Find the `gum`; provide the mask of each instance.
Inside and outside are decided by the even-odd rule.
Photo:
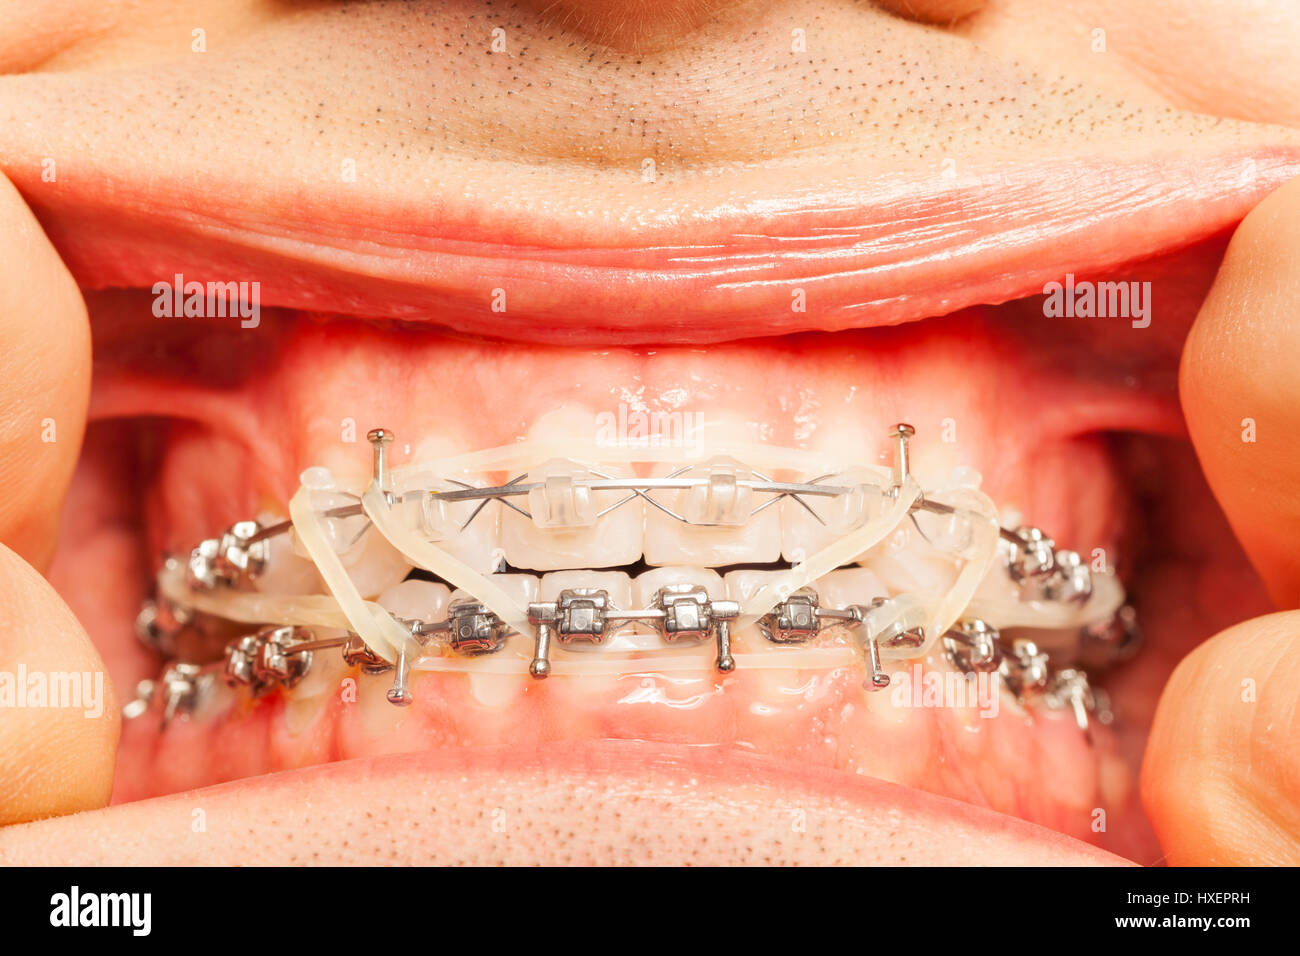
[[[127,723],[115,801],[132,800],[264,773],[368,756],[460,748],[507,747],[521,755],[546,744],[625,740],[736,748],[797,763],[875,777],[1015,815],[1081,839],[1102,842],[1091,828],[1094,807],[1121,806],[1131,799],[1133,780],[1114,754],[1109,729],[1094,726],[1091,746],[1065,713],[1023,708],[1000,690],[995,709],[974,699],[933,701],[911,690],[896,672],[894,689],[872,694],[863,690],[860,667],[738,671],[724,677],[705,670],[669,674],[633,669],[616,677],[555,677],[538,683],[521,674],[417,673],[411,682],[416,701],[408,708],[393,707],[383,698],[392,676],[367,676],[321,655],[323,672],[314,676],[310,698],[276,691],[254,701],[245,692],[219,688],[218,702],[201,718],[177,718],[162,729],[156,712]],[[946,665],[931,658],[916,671],[922,675],[951,673]]]

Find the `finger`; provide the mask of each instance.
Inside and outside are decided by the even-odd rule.
[[[105,805],[110,794],[119,720],[117,707],[98,655],[75,617],[29,561],[43,567],[52,553],[62,501],[77,459],[87,406],[90,372],[90,344],[85,307],[77,287],[22,199],[7,180],[0,176],[0,480],[7,493],[0,497],[0,710],[0,825]]]
[[[104,806],[110,797],[119,727],[118,705],[100,659],[76,618],[53,589],[31,566],[0,544],[0,826]]]
[[[0,175],[0,486],[7,490],[0,498],[0,540],[40,569],[46,567],[51,556],[64,495],[75,466],[84,429],[90,382],[90,336],[85,306],[77,286],[21,197],[7,179]]]
[[[1243,545],[1280,608],[1300,606],[1300,178],[1271,194],[1244,220],[1231,241],[1224,262],[1186,342],[1181,371],[1182,403],[1192,439],[1208,480]]]
[[[1185,346],[1181,375],[1183,404],[1193,442],[1212,489],[1277,603],[1292,608],[1300,602],[1300,376],[1300,184],[1295,181],[1267,198],[1240,226]],[[1214,637],[1182,661],[1162,693],[1142,770],[1143,801],[1169,861],[1176,864],[1300,864],[1300,613],[1286,612],[1248,621]]]
[[[1143,801],[1168,862],[1175,865],[1300,865],[1300,634],[1300,611],[1275,613],[1237,625],[1200,646],[1180,664],[1167,685],[1157,711],[1142,772]]]

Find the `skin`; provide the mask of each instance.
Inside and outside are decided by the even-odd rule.
[[[1280,609],[1300,605],[1300,456],[1294,438],[1300,425],[1300,322],[1300,182],[1269,195],[1239,226],[1184,348],[1180,391],[1188,429],[1210,486]],[[1188,654],[1162,692],[1143,767],[1143,799],[1169,863],[1300,863],[1300,719],[1297,715],[1300,613],[1285,610],[1231,627]],[[22,658],[52,670],[102,669],[96,652],[71,613],[40,575],[54,548],[59,505],[77,459],[89,388],[89,338],[84,304],[66,268],[17,191],[0,177],[0,468],[10,492],[0,510],[0,668]],[[1293,55],[1300,32],[1294,12],[1278,23],[1247,14],[1252,4],[1074,2],[1048,14],[1033,3],[895,0],[885,6],[915,22],[934,23],[1007,55],[1081,74],[1137,103],[1168,104],[1216,115],[1300,126],[1293,92],[1300,84],[1300,60]],[[111,700],[101,721],[32,720],[28,711],[0,710],[0,825],[57,816],[107,803],[119,722]],[[115,3],[85,35],[66,27],[80,3],[47,3],[33,28],[24,0],[0,3],[0,61],[7,72],[79,68],[102,70],[165,56],[170,39],[165,3]],[[724,4],[682,2],[654,8],[610,2],[548,6],[549,15],[595,42],[633,53],[669,50]],[[285,5],[249,1],[206,4],[210,42],[274,21]],[[1072,32],[1098,22],[1110,24],[1107,57],[1061,56]],[[56,422],[56,441],[38,440],[47,418]],[[1255,441],[1242,441],[1243,418],[1256,422]],[[326,4],[292,4],[299,11]]]

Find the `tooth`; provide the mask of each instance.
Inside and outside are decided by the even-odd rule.
[[[294,552],[293,543],[289,534],[279,534],[266,539],[268,554],[264,568],[253,580],[254,589],[267,594],[306,594],[323,593],[325,588],[314,563]],[[284,519],[268,513],[258,517],[259,524],[266,527],[281,523]]]
[[[387,699],[386,695],[393,682],[392,670],[379,675],[368,675],[361,670],[352,674],[356,681],[356,701],[345,705],[345,714],[355,714],[352,721],[341,727],[339,733],[341,748],[348,755],[379,752],[394,753],[417,749],[419,745],[407,739],[421,726],[421,721],[410,721],[422,700],[421,687],[425,682],[418,679],[411,680],[416,707],[394,707]]]
[[[529,604],[538,600],[539,579],[536,575],[522,574],[495,574],[491,576],[492,582],[499,586],[521,606],[525,607]],[[470,599],[477,601],[477,597],[464,590],[458,589],[451,594],[451,602]]]
[[[742,570],[727,573],[723,578],[726,599],[738,602],[742,605],[772,579],[778,576],[780,572],[754,570]],[[753,652],[760,652],[772,649],[773,645],[764,638],[756,625],[750,625],[733,631],[733,640],[738,650]]]
[[[819,596],[821,607],[838,608],[854,604],[869,605],[874,598],[888,596],[888,592],[876,573],[866,568],[852,568],[833,571],[818,579],[814,584]]]
[[[624,572],[602,571],[570,570],[549,573],[541,576],[538,593],[538,601],[554,601],[562,590],[584,588],[602,589],[606,591],[613,606],[620,609],[633,609],[632,579]]]
[[[409,561],[372,527],[364,514],[341,518],[322,518],[327,538],[362,597],[370,598],[402,580],[411,569]],[[313,491],[312,502],[317,509],[322,511],[357,505],[359,499],[340,490],[330,472],[320,466],[306,469],[301,476],[303,485]],[[291,534],[293,552],[301,557],[307,558],[307,552],[298,541],[296,534]]]
[[[929,545],[913,527],[904,524],[894,535],[871,550],[858,563],[873,570],[891,594],[914,592],[926,594],[942,594],[950,590],[957,577],[957,570],[952,560]]]
[[[539,579],[536,575],[522,574],[492,574],[491,582],[503,589],[520,608],[526,609],[529,604],[538,600]],[[505,645],[497,654],[510,654],[522,646],[528,646],[527,653],[531,654],[531,642],[528,635],[511,634],[507,639]],[[457,589],[451,593],[450,602],[452,604],[463,601],[479,603],[478,596],[461,589]],[[475,683],[471,679],[471,687]]]
[[[482,488],[493,483],[484,476],[461,473],[446,477],[431,469],[422,469],[417,472],[404,474],[396,493],[400,497],[397,506],[405,521],[437,546],[482,573],[490,573],[496,569],[500,555],[500,506],[490,501],[480,509],[481,500],[472,500],[444,502],[421,492],[464,490],[456,481]]]
[[[633,608],[651,608],[655,606],[657,594],[664,586],[682,584],[704,587],[710,599],[719,600],[726,597],[725,586],[721,576],[711,569],[683,566],[672,566],[653,569],[640,575],[633,581],[632,592]],[[647,627],[637,627],[641,633],[620,635],[610,644],[621,649],[653,651],[663,649],[663,639],[657,631],[652,631]],[[708,655],[714,655],[713,644],[709,644]]]
[[[610,478],[631,477],[633,472],[627,467],[584,464],[563,459],[552,459],[530,468],[526,483],[542,483],[543,487],[509,501],[532,515],[531,519],[503,505],[493,505],[502,510],[501,543],[507,560],[515,567],[549,570],[577,567],[610,567],[633,563],[641,557],[643,538],[643,505],[630,491],[589,491],[574,482],[595,477],[592,470]],[[595,439],[595,416],[588,410],[567,408],[544,417],[529,430],[529,437],[544,447],[548,441],[572,443],[576,437]],[[601,517],[599,513],[622,501],[621,505]]]
[[[305,676],[286,694],[285,727],[290,736],[299,737],[325,715],[329,713],[329,709],[324,706],[326,698],[338,689],[345,673],[348,669],[337,650],[314,652],[312,663]],[[322,640],[340,635],[344,632],[325,629],[316,632],[315,637]]]
[[[526,688],[531,680],[522,670],[518,673],[491,673],[484,670],[471,669],[467,675],[470,693],[476,701],[486,707],[501,710],[513,703]],[[493,583],[501,587],[522,607],[538,600],[539,580],[537,576],[525,574],[501,574],[492,576]],[[518,646],[526,646],[527,650],[520,652],[531,655],[531,643],[527,635],[512,635],[498,655],[511,654]],[[463,600],[478,601],[475,596],[463,590],[458,589],[451,594],[451,603]]]
[[[408,620],[418,620],[432,623],[444,620],[450,599],[450,589],[445,585],[427,581],[413,579],[401,582],[388,588],[378,597],[377,602],[395,616]]]
[[[632,580],[625,572],[562,571],[547,574],[541,577],[538,600],[543,602],[556,600],[561,590],[582,588],[601,589],[608,593],[609,603],[615,608],[622,610],[635,608],[632,598]],[[592,651],[598,647],[626,649],[636,649],[636,634],[619,634],[607,638],[601,646],[584,641],[556,645],[564,650],[579,651]],[[630,631],[633,627],[621,624],[620,629]]]
[[[526,673],[495,673],[471,671],[468,675],[470,693],[476,702],[485,707],[497,710],[505,709],[515,702],[527,687],[530,679]]]
[[[359,553],[349,566],[347,555],[344,559],[349,575],[363,597],[371,597],[400,582],[411,569],[411,564],[377,532],[372,528],[355,550]]]
[[[781,551],[781,518],[779,504],[772,504],[753,515],[754,510],[771,500],[771,495],[732,487],[733,480],[751,480],[755,477],[749,468],[735,459],[718,457],[683,473],[680,477],[701,477],[710,479],[710,486],[674,491],[648,492],[651,496],[687,521],[683,522],[648,504],[645,511],[645,561],[655,565],[680,564],[715,566],[776,560]]]
[[[850,605],[862,605],[869,606],[875,597],[888,597],[888,592],[879,578],[872,570],[865,568],[850,568],[833,571],[816,580],[814,586],[818,593],[820,606],[826,608],[843,608]]]
[[[811,495],[784,498],[781,503],[782,555],[786,560],[796,563],[801,562],[879,514],[885,505],[884,488],[877,475],[863,468],[852,468],[821,480],[818,484],[852,488],[849,493],[832,497]]]
[[[653,607],[657,592],[666,585],[677,584],[699,585],[705,587],[710,598],[716,600],[724,599],[727,595],[723,579],[717,572],[707,568],[684,566],[668,566],[654,569],[638,575],[633,584],[632,595],[633,607],[644,608]]]
[[[771,667],[757,668],[747,674],[738,663],[738,672],[757,701],[790,701],[791,689],[802,686],[799,672],[795,668]],[[727,573],[724,578],[725,598],[742,604],[781,572],[743,570]],[[733,632],[733,645],[736,652],[763,653],[777,650],[776,645],[766,640],[757,626],[752,624]]]

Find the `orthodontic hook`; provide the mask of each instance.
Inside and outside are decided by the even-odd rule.
[[[890,433],[890,437],[895,440],[894,460],[892,468],[893,494],[897,495],[910,476],[909,440],[915,435],[914,427],[906,423],[898,423]]]
[[[731,651],[729,624],[728,620],[717,620],[716,625],[716,639],[718,654],[715,665],[717,670],[721,673],[729,673],[735,670],[736,664]]]
[[[529,666],[529,674],[536,679],[545,679],[550,675],[551,667],[549,659],[551,632],[548,623],[536,623],[535,650],[534,656]]]
[[[847,622],[850,626],[862,629],[867,679],[862,685],[868,691],[884,690],[890,686],[891,678],[883,669],[877,636],[866,632],[865,616],[873,607],[862,605],[850,605],[847,609],[849,616]]]
[[[374,454],[373,461],[373,477],[376,484],[389,500],[391,505],[391,482],[387,458],[387,448],[395,439],[394,433],[381,427],[371,430],[367,435],[367,439],[372,446]]]
[[[408,647],[404,644],[397,656],[394,669],[394,679],[393,684],[386,695],[388,702],[397,706],[409,706],[413,701],[413,696],[409,687],[409,672]]]
[[[866,661],[868,678],[864,685],[867,690],[874,691],[886,689],[890,684],[890,676],[883,672],[878,643],[873,636],[869,636],[865,639]]]

